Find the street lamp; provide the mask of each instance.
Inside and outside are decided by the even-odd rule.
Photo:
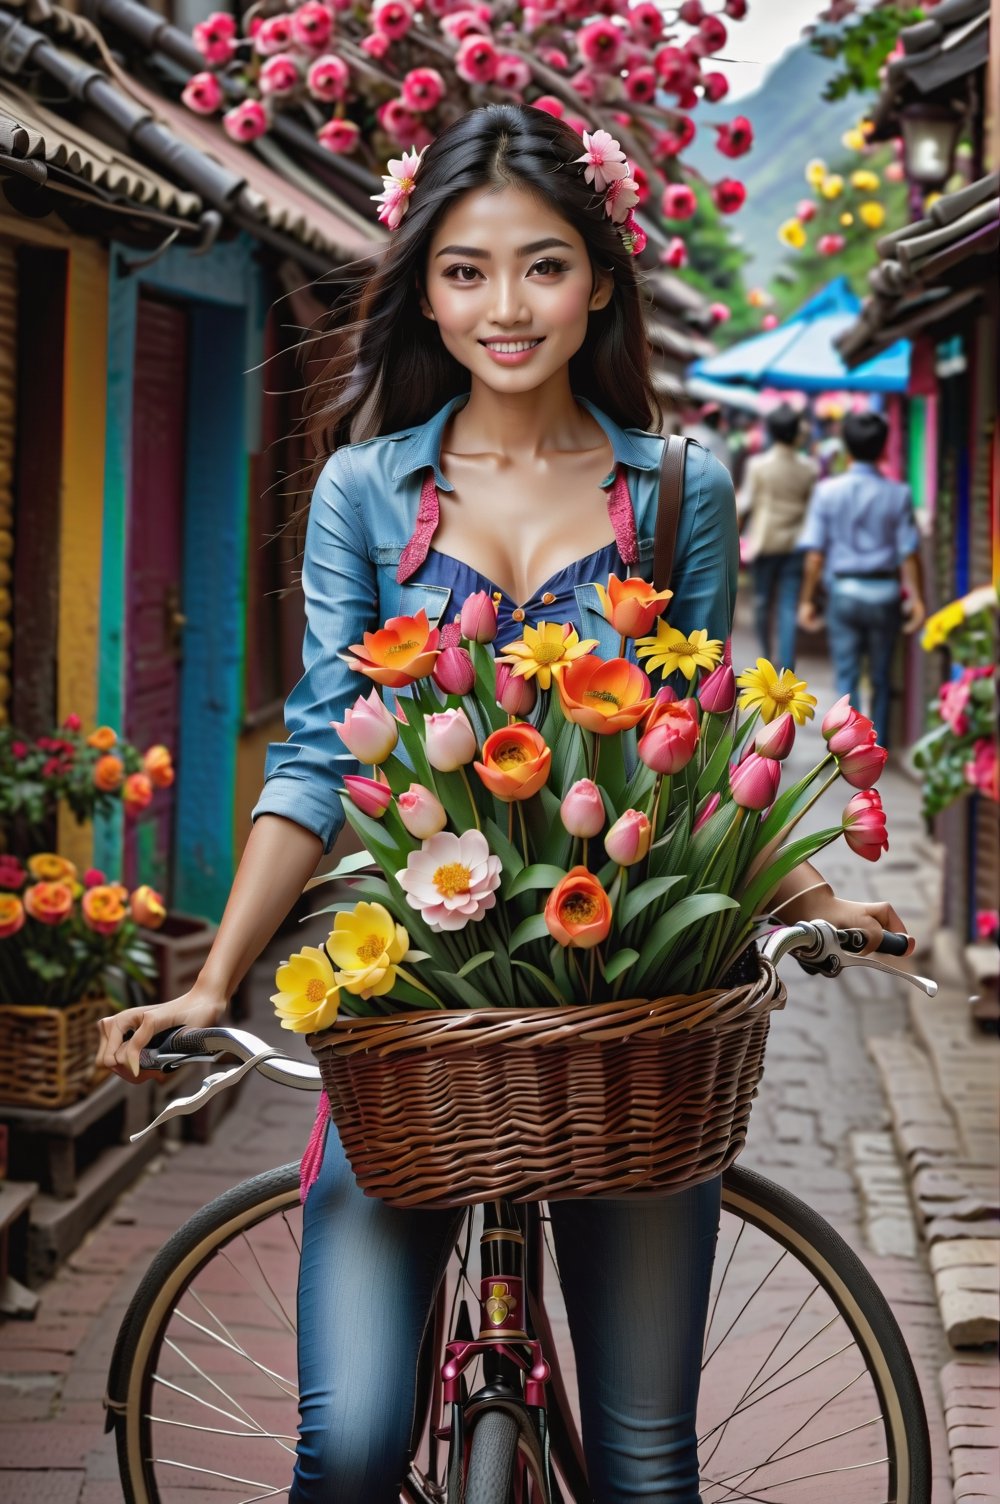
[[[963,115],[946,106],[926,103],[915,103],[907,106],[899,113],[904,147],[904,167],[908,180],[924,189],[940,189],[952,174],[954,158],[964,119]]]

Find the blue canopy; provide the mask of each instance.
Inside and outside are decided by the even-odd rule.
[[[839,277],[823,289],[780,326],[743,341],[719,354],[698,360],[688,368],[688,375],[720,381],[807,391],[851,390],[888,393],[906,391],[909,381],[910,341],[900,340],[869,361],[851,370],[844,365],[834,342],[856,319],[861,305],[845,277]]]

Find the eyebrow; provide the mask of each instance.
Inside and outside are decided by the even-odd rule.
[[[524,257],[535,254],[543,250],[557,247],[572,250],[573,248],[570,244],[559,239],[550,237],[529,244],[518,249],[515,253],[517,257]],[[448,255],[459,255],[471,258],[492,259],[490,251],[464,246],[452,245],[444,248],[437,253],[435,259]]]

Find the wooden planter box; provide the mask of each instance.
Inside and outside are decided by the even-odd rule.
[[[88,998],[62,1008],[9,1005],[0,1006],[0,1104],[53,1109],[73,1104],[106,1078],[107,1072],[96,1070],[94,1062],[98,1044],[97,1021],[115,1010],[113,1004],[106,997]]]
[[[159,973],[157,1002],[169,1001],[186,993],[194,984],[206,960],[217,930],[215,925],[199,917],[171,911],[161,928],[155,931],[144,932],[144,937],[156,955]]]

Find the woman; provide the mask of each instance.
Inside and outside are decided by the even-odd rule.
[[[662,439],[644,429],[656,420],[628,221],[619,216],[617,156],[581,162],[581,139],[560,121],[529,107],[495,104],[467,114],[427,148],[412,181],[386,195],[382,214],[393,227],[387,255],[360,298],[357,353],[336,369],[328,431],[332,453],[313,494],[302,570],[308,617],[303,677],[286,704],[289,741],[271,748],[255,821],[211,955],[194,989],[173,1002],[104,1019],[101,1059],[130,1080],[145,1041],[165,1026],[217,1024],[233,990],[291,907],[342,824],[338,779],[356,768],[331,728],[358,695],[358,681],[336,655],[389,617],[425,608],[432,620],[450,620],[468,592],[487,587],[498,599],[500,645],[540,620],[570,621],[614,657],[618,636],[607,637],[594,585],[612,572],[650,574]],[[718,1181],[662,1200],[554,1204],[553,1226],[583,1390],[581,1401],[591,1487],[599,1504],[635,1499],[690,1504],[699,1499],[695,1417],[702,1338],[719,1210]],[[305,1204],[299,1299],[301,1431],[290,1500],[392,1504],[405,1471],[420,1336],[457,1227],[451,1212],[391,1210],[358,1191],[332,1128]],[[737,557],[733,494],[728,474],[704,449],[691,446],[678,539],[672,623],[725,639],[730,635]],[[809,889],[808,913],[866,929],[872,946],[898,918],[889,907],[842,903],[806,868],[781,897]]]

